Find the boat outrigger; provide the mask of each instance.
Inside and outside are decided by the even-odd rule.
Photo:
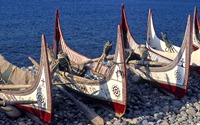
[[[20,114],[21,110],[26,112],[32,119],[41,124],[43,124],[50,123],[52,115],[52,105],[51,80],[49,66],[47,51],[46,46],[45,36],[43,34],[42,36],[42,37],[40,63],[37,75],[35,75],[27,71],[21,69],[14,65],[10,63],[1,55],[0,56],[0,109],[10,116],[12,117],[16,117],[20,116]]]
[[[123,37],[125,44],[125,48],[133,51],[127,62],[130,69],[133,73],[143,78],[143,79],[151,81],[152,83],[156,83],[159,87],[170,92],[179,98],[183,97],[186,93],[187,92],[188,80],[189,73],[190,55],[190,48],[192,29],[191,17],[189,15],[188,19],[188,23],[186,29],[185,35],[182,46],[178,54],[174,60],[173,61],[166,58],[150,50],[144,46],[140,45],[135,41],[130,32],[130,31],[126,17],[124,6],[123,4],[122,7],[122,19],[121,23],[123,32]],[[136,59],[140,59],[135,64],[131,64],[131,62]]]
[[[56,16],[54,34],[53,52],[57,59],[61,62],[59,65],[59,70],[60,74],[58,77],[61,81],[65,83],[66,87],[71,89],[78,93],[86,96],[93,100],[93,102],[102,104],[102,105],[107,107],[110,110],[114,111],[116,116],[121,117],[125,113],[127,97],[127,90],[126,71],[126,67],[124,59],[124,49],[123,44],[122,33],[118,25],[118,34],[117,39],[116,50],[114,56],[114,60],[110,61],[109,66],[104,65],[101,58],[94,61],[94,60],[80,54],[70,48],[65,41],[62,33],[61,28],[58,12],[56,9]],[[105,52],[102,57],[105,58]]]
[[[173,45],[172,44],[168,39],[165,34],[162,34],[163,40],[159,39],[156,34],[153,23],[152,15],[152,11],[150,8],[148,18],[147,34],[146,47],[150,50],[163,56],[170,59],[174,60],[176,58],[178,51],[179,53],[180,47]],[[192,39],[193,51],[191,55],[191,60],[190,65],[193,70],[200,71],[200,56],[199,58],[200,53],[200,49],[198,49],[200,45],[200,41],[197,37],[196,29],[197,31],[197,26],[195,26],[199,23],[196,23],[197,19],[197,14],[196,16],[197,11],[194,11],[194,16],[195,14],[193,21]]]

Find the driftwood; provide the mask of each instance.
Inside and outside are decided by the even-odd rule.
[[[20,89],[27,88],[31,86],[30,84],[20,85],[6,84],[8,85],[0,85],[0,90],[3,89]]]

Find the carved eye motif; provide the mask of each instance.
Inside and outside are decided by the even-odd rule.
[[[45,105],[45,99],[44,95],[40,92],[39,93],[38,91],[37,96],[38,105],[41,107]]]
[[[112,89],[113,93],[116,97],[120,97],[120,90],[118,86],[117,85],[113,85]]]

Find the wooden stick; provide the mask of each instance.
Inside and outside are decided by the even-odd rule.
[[[5,112],[6,112],[14,110],[10,107],[8,107],[0,106],[0,111]]]
[[[70,65],[85,65],[91,63],[98,62],[101,57],[99,57],[97,58],[91,59],[81,63],[73,63]],[[108,55],[108,57],[107,55],[105,59],[110,60],[112,60],[114,57],[114,55]]]
[[[61,77],[69,77],[73,78],[73,81],[79,81],[84,82],[85,81],[87,83],[94,82],[86,78],[72,74],[67,72],[59,71],[58,70],[59,74],[57,74]]]
[[[55,85],[64,93],[72,100],[73,100],[78,108],[81,109],[81,110],[86,117],[93,123],[91,124],[98,125],[104,125],[104,120],[97,114],[87,106],[83,103],[74,98],[71,94],[66,91],[66,89],[64,89],[62,85]]]
[[[31,86],[30,84],[18,85],[9,84],[5,85],[0,85],[0,89],[18,89],[27,88]]]
[[[39,65],[33,58],[29,57],[28,58],[35,66],[35,67],[39,68]]]
[[[144,65],[157,66],[164,66],[169,64],[164,62],[160,62],[146,61],[136,60],[132,60],[128,62],[129,64],[140,65]]]
[[[22,104],[26,105],[27,104],[33,104],[38,102],[36,101],[27,100],[17,101],[11,101],[7,100],[4,100],[0,101],[0,106],[14,105]]]

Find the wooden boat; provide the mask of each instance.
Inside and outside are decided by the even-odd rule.
[[[156,33],[154,29],[153,21],[152,16],[152,11],[150,8],[149,13],[148,19],[147,34],[146,47],[150,50],[163,56],[167,58],[174,59],[176,58],[178,51],[179,53],[180,47],[170,44],[172,43],[167,43],[157,37]],[[195,32],[195,30],[194,28],[192,32],[193,38],[192,36],[193,44],[193,50],[194,50],[191,55],[191,60],[190,64],[192,68],[193,69],[198,71],[200,67],[200,58],[198,58],[200,53],[200,49],[197,48],[200,46],[200,42],[197,38],[197,36]],[[193,23],[193,27],[195,27],[195,23]],[[195,19],[194,20],[195,22]]]
[[[0,85],[0,108],[3,109],[7,109],[4,111],[12,116],[17,112],[12,112],[13,110],[15,111],[19,111],[18,109],[25,111],[32,119],[41,124],[43,124],[50,123],[52,115],[52,105],[51,80],[50,75],[48,58],[47,54],[45,37],[43,34],[42,38],[40,64],[37,75],[35,75],[31,73],[21,69],[14,65],[10,63],[1,55],[0,56],[0,80],[1,78]]]
[[[152,82],[157,84],[160,88],[163,88],[168,91],[175,95],[176,97],[180,98],[184,96],[187,91],[188,81],[189,72],[190,54],[190,46],[191,38],[190,34],[192,33],[191,18],[189,15],[188,20],[187,28],[185,34],[185,35],[182,46],[176,58],[172,61],[171,61],[152,51],[147,48],[146,48],[145,52],[149,53],[148,54],[147,58],[149,62],[154,61],[162,62],[166,62],[163,60],[165,60],[169,61],[164,66],[160,65],[161,66],[152,66],[148,65],[148,62],[145,66],[143,62],[143,59],[141,65],[134,65],[130,63],[133,59],[137,59],[134,57],[129,58],[128,65],[130,69],[133,73],[138,75],[142,77],[143,79],[148,80]],[[122,6],[122,19],[121,23],[123,32],[123,37],[125,44],[126,49],[132,49],[134,52],[135,56],[137,56],[137,58],[142,59],[140,45],[135,41],[130,32],[130,31],[126,17],[124,6],[123,4]]]
[[[70,48],[65,41],[61,30],[60,22],[58,13],[58,9],[56,12],[56,17],[54,33],[54,37],[53,50],[54,54],[58,57],[58,53],[61,52],[67,55],[68,59],[69,59],[71,68],[76,69],[72,66],[74,66],[78,67],[79,71],[86,70],[85,71],[90,73],[91,77],[96,77],[95,79],[91,79],[84,77],[85,73],[81,74],[81,75],[73,70],[73,72],[67,71],[69,72],[63,73],[62,77],[59,77],[60,80],[64,79],[71,84],[66,84],[66,88],[67,87],[71,89],[80,94],[87,96],[87,99],[92,99],[92,102],[99,103],[106,107],[110,110],[114,111],[115,115],[119,117],[121,117],[124,113],[126,108],[127,90],[126,71],[126,67],[124,59],[124,52],[122,34],[120,31],[120,27],[118,25],[118,34],[117,39],[116,50],[114,56],[114,58],[110,66],[103,65],[100,61],[99,64],[102,65],[98,67],[98,62],[93,62],[85,64],[85,62],[90,62],[91,59],[78,53]],[[82,68],[84,69],[80,70],[80,67],[84,67]]]

